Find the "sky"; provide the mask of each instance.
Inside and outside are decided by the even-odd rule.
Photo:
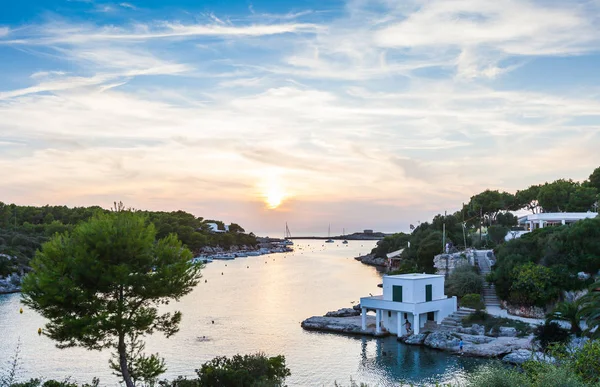
[[[409,225],[430,220],[434,214],[457,211],[471,196],[489,188],[511,192],[557,178],[585,179],[600,163],[600,0],[535,1],[519,0],[321,0],[271,1],[129,0],[125,2],[94,0],[0,0],[0,201],[25,205],[111,206],[115,200],[133,208],[170,211],[181,209],[202,217],[238,223],[260,235],[282,236],[287,222],[293,235],[326,234],[330,223],[332,235],[370,229],[387,232],[408,231]]]

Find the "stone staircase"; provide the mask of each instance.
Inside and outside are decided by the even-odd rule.
[[[495,306],[500,307],[500,302],[497,296],[494,285],[487,282],[485,278],[491,271],[490,264],[485,252],[476,252],[476,256],[480,270],[481,275],[483,280],[483,292],[484,302],[486,307],[491,306]]]
[[[462,326],[461,322],[463,318],[471,314],[476,310],[468,308],[459,308],[457,311],[443,319],[439,327],[440,330],[456,330],[457,327]]]

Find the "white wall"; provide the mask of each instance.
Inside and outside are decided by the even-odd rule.
[[[426,285],[432,284],[432,300],[445,299],[446,297],[444,293],[444,277],[438,277],[419,279],[403,279],[388,277],[383,277],[383,299],[391,301],[393,296],[393,292],[392,288],[394,285],[403,287],[403,302],[412,303],[425,302],[426,290]]]

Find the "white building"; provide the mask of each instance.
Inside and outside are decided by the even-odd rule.
[[[208,223],[206,224],[210,227],[210,231],[213,233],[224,233],[229,231],[229,226],[225,225],[225,230],[220,230],[217,223]]]
[[[561,213],[545,213],[531,214],[524,216],[518,218],[518,224],[524,228],[524,230],[516,231],[511,231],[506,235],[505,240],[509,240],[517,238],[524,234],[539,228],[550,226],[570,224],[585,219],[594,218],[599,214],[592,212],[579,212],[575,213],[563,212]]]
[[[440,324],[443,319],[457,310],[457,297],[448,298],[444,293],[444,276],[440,275],[420,274],[403,274],[383,277],[383,295],[361,298],[360,303],[362,310],[362,329],[366,331],[366,316],[367,310],[374,310],[376,314],[376,333],[381,333],[383,329],[400,336],[405,335],[407,330],[405,325],[406,319],[410,323],[414,334],[418,334],[428,320]]]

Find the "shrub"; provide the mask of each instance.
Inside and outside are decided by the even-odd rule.
[[[596,340],[592,340],[585,343],[583,347],[574,354],[569,363],[569,367],[573,369],[573,371],[585,381],[591,383],[600,383],[600,341]]]
[[[514,386],[525,387],[532,386],[527,377],[523,374],[515,370],[506,368],[498,365],[481,367],[467,377],[467,386],[472,387],[516,387]]]
[[[561,327],[558,323],[546,321],[545,324],[539,326],[535,328],[534,333],[534,341],[544,350],[548,349],[550,344],[559,343],[566,343],[569,339],[569,331]]]
[[[200,385],[204,387],[244,387],[267,386],[282,386],[286,377],[290,375],[290,371],[285,365],[285,357],[281,355],[273,357],[267,357],[263,354],[258,353],[253,355],[235,355],[231,358],[223,357],[217,357],[208,362],[203,364],[200,369],[196,371],[199,377]]]
[[[456,296],[460,298],[466,295],[475,293],[480,294],[483,287],[483,282],[481,278],[472,267],[468,265],[464,265],[456,268],[449,276],[446,282],[446,294],[452,296]]]
[[[461,298],[460,302],[460,306],[474,309],[478,311],[485,309],[485,305],[480,294],[468,294]]]

